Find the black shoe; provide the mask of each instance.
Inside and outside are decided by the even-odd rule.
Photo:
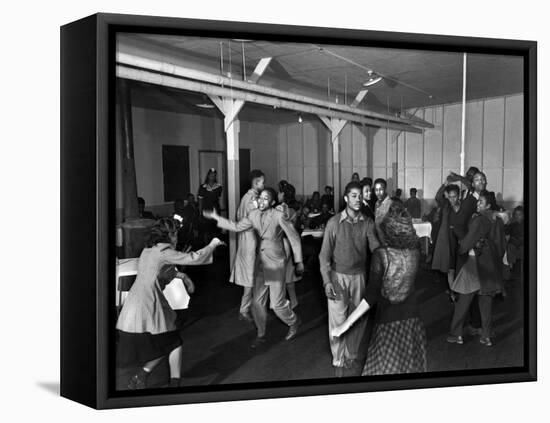
[[[265,335],[264,337],[256,337],[250,346],[253,349],[257,349],[264,345],[265,345],[266,341]]]
[[[179,387],[180,385],[180,378],[171,378],[170,380],[169,387],[172,388]]]
[[[285,340],[288,341],[293,339],[297,336],[299,325],[300,327],[301,322],[300,318],[297,318],[297,320],[294,324],[289,327],[289,330],[286,336],[285,335]]]
[[[253,323],[253,318],[249,312],[245,313],[239,313],[239,318],[237,318],[241,321],[245,321],[251,323]]]

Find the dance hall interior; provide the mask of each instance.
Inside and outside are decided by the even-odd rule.
[[[524,175],[524,58],[506,55],[332,44],[304,40],[238,39],[144,33],[117,33],[116,46],[116,216],[116,277],[111,280],[116,318],[109,325],[116,335],[116,386],[118,390],[361,377],[502,368],[524,366],[524,283],[523,279]]]

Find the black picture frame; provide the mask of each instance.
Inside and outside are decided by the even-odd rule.
[[[526,41],[294,26],[110,14],[96,14],[61,27],[61,395],[65,397],[97,409],[345,393],[530,381],[537,379],[537,277],[536,256],[537,234],[536,160],[537,148],[537,43]],[[524,56],[524,155],[525,159],[524,200],[529,206],[526,220],[529,236],[525,251],[525,296],[524,367],[513,368],[376,377],[365,380],[358,377],[342,380],[328,379],[183,388],[177,390],[115,391],[113,387],[113,313],[114,293],[109,291],[107,282],[114,273],[115,232],[114,227],[114,163],[113,138],[115,129],[114,108],[115,84],[115,34],[121,31],[240,38],[258,38],[282,41],[312,41],[325,43],[482,53],[512,54]]]

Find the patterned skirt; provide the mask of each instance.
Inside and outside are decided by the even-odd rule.
[[[362,374],[363,375],[402,374],[407,373],[418,373],[427,371],[426,345],[427,341],[424,326],[418,318],[411,318],[409,319],[380,324],[375,327],[373,336],[368,349],[366,362]]]

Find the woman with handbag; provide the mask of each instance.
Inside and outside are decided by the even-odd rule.
[[[167,282],[176,277],[181,278],[190,294],[194,288],[187,275],[176,272],[169,276],[161,274],[165,265],[198,265],[211,263],[215,248],[224,244],[216,237],[204,248],[196,252],[187,253],[176,251],[178,225],[172,218],[162,218],[152,227],[149,239],[139,258],[138,271],[136,279],[130,290],[120,313],[116,326],[118,332],[117,355],[117,366],[140,366],[139,370],[130,380],[127,389],[146,389],[148,376],[164,357],[168,356],[171,378],[170,387],[179,386],[182,352],[180,334],[175,325],[176,313],[171,308],[162,291]]]

